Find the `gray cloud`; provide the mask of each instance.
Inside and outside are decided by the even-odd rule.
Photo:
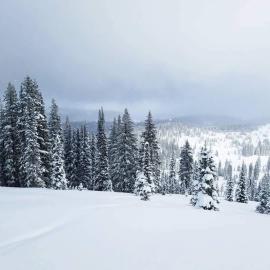
[[[128,106],[134,118],[138,120],[144,117],[150,108],[158,118],[163,118],[191,114],[218,114],[234,116],[243,118],[270,117],[268,101],[270,97],[269,81],[270,59],[270,21],[269,17],[270,3],[266,0],[257,1],[253,0],[202,1],[190,0],[151,0],[147,1],[111,0],[57,0],[38,1],[30,0],[10,0],[1,2],[0,31],[0,86],[3,90],[9,81],[14,82],[17,87],[26,74],[36,78],[47,100],[54,96],[65,112],[70,112],[76,119],[92,118],[93,112],[102,105],[109,111],[118,113]]]

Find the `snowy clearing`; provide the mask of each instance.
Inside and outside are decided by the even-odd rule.
[[[152,270],[166,269],[203,270],[241,269],[246,270],[269,270],[270,216],[254,213],[256,203],[242,204],[222,201],[219,212],[196,209],[189,205],[189,198],[179,195],[153,196],[150,201],[142,201],[137,197],[128,194],[84,191],[56,191],[44,189],[32,189],[0,188],[0,269],[11,270],[70,269],[105,270],[131,270],[135,269]]]

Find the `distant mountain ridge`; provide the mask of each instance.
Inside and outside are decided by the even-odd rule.
[[[158,119],[154,121],[158,125],[166,123],[172,123],[181,124],[185,126],[193,127],[208,128],[212,128],[220,130],[226,130],[230,131],[235,130],[241,131],[244,130],[252,130],[257,128],[258,126],[270,123],[270,119],[263,119],[245,120],[238,118],[228,116],[224,115],[215,116],[211,115],[189,115],[185,116],[177,117],[169,119]],[[73,128],[78,128],[82,125],[86,125],[87,129],[91,132],[95,132],[97,127],[97,121],[72,121],[71,123]],[[144,121],[134,122],[135,127],[142,128]],[[106,129],[109,130],[112,124],[112,121],[106,121]]]

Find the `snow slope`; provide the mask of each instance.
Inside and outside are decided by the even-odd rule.
[[[257,214],[254,210],[256,204],[250,203],[246,205],[222,201],[219,212],[209,212],[194,208],[189,205],[189,199],[180,195],[163,196],[155,195],[149,202],[141,201],[136,197],[129,194],[82,191],[57,191],[41,189],[30,189],[0,188],[0,269],[11,270],[38,270],[42,269],[55,270],[68,269],[107,270],[157,270],[161,269],[208,270],[238,269],[249,270],[270,270],[270,262],[268,258],[270,238],[269,230],[270,226],[270,216]]]
[[[248,165],[252,162],[254,166],[258,157],[258,155],[243,156],[242,152],[244,145],[248,144],[252,146],[255,150],[259,142],[266,142],[268,146],[267,154],[260,156],[263,170],[266,165],[270,152],[269,146],[270,142],[270,124],[264,125],[251,129],[246,129],[236,128],[233,130],[224,130],[217,128],[210,128],[186,126],[178,122],[166,122],[157,125],[158,135],[158,139],[160,143],[163,161],[163,166],[168,166],[168,161],[170,160],[172,148],[176,152],[176,156],[180,155],[180,149],[184,144],[187,139],[194,150],[195,157],[196,159],[202,146],[206,143],[211,148],[217,165],[220,161],[223,167],[226,161],[228,161],[232,163],[234,171],[240,166],[241,166],[243,161]]]

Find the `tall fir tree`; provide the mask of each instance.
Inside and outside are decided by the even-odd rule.
[[[38,88],[37,83],[30,78],[31,77],[26,77],[21,86],[19,106],[18,128],[19,132],[20,144],[20,169],[19,173],[20,185],[26,187],[45,187],[46,184],[43,177],[42,165],[41,156],[41,151],[39,143],[38,125],[39,113],[37,106],[37,98]]]
[[[179,189],[179,186],[177,185],[176,172],[176,162],[174,153],[173,151],[171,158],[169,166],[169,177],[168,179],[169,185],[168,189],[169,193],[174,194],[178,193]]]
[[[149,147],[150,157],[150,166],[155,188],[155,192],[161,192],[160,175],[160,165],[159,146],[157,139],[157,132],[152,116],[151,112],[149,112],[146,120],[145,121],[145,129],[142,134],[141,138],[140,159],[140,167],[142,168],[143,165],[144,151],[146,143],[148,143]]]
[[[0,98],[0,185],[3,186],[5,185],[3,178],[4,166],[4,161],[5,163],[4,156],[4,134],[3,129],[4,117],[4,113],[2,101]]]
[[[261,181],[261,190],[260,194],[259,201],[260,202],[256,209],[257,212],[262,213],[269,214],[270,212],[270,178],[269,174],[266,174]]]
[[[248,173],[248,177],[247,182],[248,180],[247,187],[247,191],[248,199],[252,201],[255,200],[256,193],[257,191],[256,182],[254,177],[254,173],[252,172],[254,172],[253,165],[254,164],[250,163]]]
[[[150,154],[150,149],[149,144],[147,141],[144,146],[143,152],[144,154],[142,161],[142,165],[143,169],[142,170],[137,176],[135,183],[134,193],[140,196],[142,200],[149,200],[152,192],[155,190],[155,186],[153,182],[153,178],[152,173],[150,159],[151,161]]]
[[[197,195],[199,191],[200,185],[200,170],[199,165],[197,161],[194,161],[193,167],[192,180],[192,195],[190,203],[194,206],[196,205],[197,199]]]
[[[246,185],[247,179],[246,180],[247,169],[245,164],[243,162],[242,166],[236,191],[236,201],[242,203],[246,203],[248,202],[247,191]]]
[[[91,156],[91,175],[90,190],[92,190],[94,189],[94,185],[96,174],[96,141],[94,133],[93,135],[92,133],[90,146]]]
[[[62,134],[62,130],[61,121],[58,110],[58,106],[53,98],[52,102],[49,120],[49,136],[51,147],[50,152],[51,150],[51,179],[50,184],[52,188],[57,189],[67,189],[67,181],[65,172],[64,157],[64,150]]]
[[[73,159],[72,161],[73,156],[72,151],[72,130],[70,122],[68,117],[67,116],[64,126],[63,136],[64,144],[64,155],[65,169],[68,186],[70,186],[71,177],[72,171]]]
[[[192,190],[191,191],[193,168],[193,158],[192,149],[188,141],[186,141],[181,151],[180,157],[179,176],[181,182],[180,191],[183,194],[191,194]]]
[[[47,118],[45,110],[45,107],[42,95],[38,88],[37,84],[36,86],[36,90],[35,97],[36,102],[37,118],[37,127],[38,141],[40,152],[42,175],[47,187],[50,187],[51,184],[50,181],[51,166],[50,147],[49,131],[48,129]]]
[[[227,170],[226,179],[227,183],[226,181],[226,186],[225,199],[228,201],[233,201],[234,197],[234,181],[232,173],[232,166],[233,165],[229,164]]]
[[[3,117],[2,128],[1,128],[3,132],[2,136],[3,144],[3,149],[2,153],[4,162],[3,167],[3,181],[4,185],[10,186],[14,186],[18,187],[20,184],[18,180],[19,178],[19,142],[17,122],[18,120],[18,103],[17,94],[14,86],[9,83],[4,96],[4,102]]]
[[[134,133],[133,123],[131,119],[127,109],[125,109],[122,119],[119,133],[117,143],[118,141],[118,156],[119,164],[118,179],[120,186],[120,191],[132,193],[134,190],[134,185],[136,180],[136,176],[138,168],[137,163],[137,142],[136,137]]]
[[[119,144],[118,142],[119,140],[121,124],[121,119],[119,120],[119,124],[118,124],[116,119],[114,119],[110,132],[108,143],[108,156],[109,168],[110,176],[112,183],[114,192],[115,191],[121,191],[121,188],[119,176],[119,169],[120,171],[119,165],[120,167],[119,160],[119,147],[118,149]]]
[[[97,167],[95,179],[94,189],[98,191],[112,191],[112,184],[111,180],[109,176],[108,160],[108,156],[107,139],[105,129],[105,121],[103,109],[99,110],[98,124],[97,128],[96,141],[96,169]]]
[[[256,182],[259,180],[260,173],[261,169],[261,159],[259,156],[258,159],[256,161],[254,169],[254,178]]]
[[[72,159],[71,168],[70,181],[69,186],[72,188],[79,188],[79,187],[81,184],[81,174],[80,167],[81,147],[81,136],[80,129],[74,129],[72,133],[72,156],[71,161]]]
[[[81,178],[81,182],[83,187],[89,189],[91,189],[91,150],[90,139],[89,134],[85,125],[81,128],[81,140],[80,147],[81,145],[80,156],[80,162]]]

